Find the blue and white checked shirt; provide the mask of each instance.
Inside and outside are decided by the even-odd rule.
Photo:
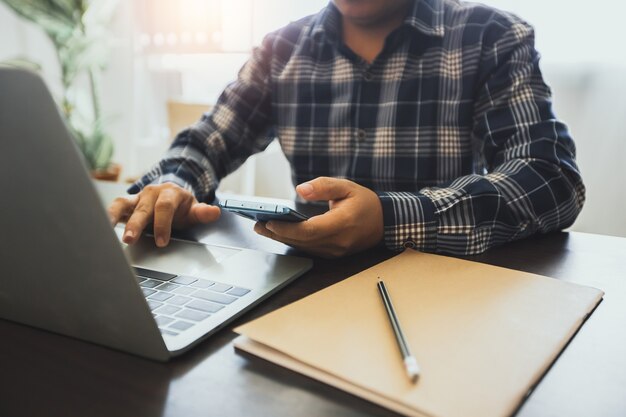
[[[294,184],[322,176],[346,178],[376,191],[383,206],[385,246],[395,251],[407,246],[421,250],[462,255],[479,253],[495,245],[534,234],[564,228],[572,224],[583,205],[585,191],[575,160],[575,146],[565,127],[552,113],[550,92],[540,72],[532,27],[515,16],[481,5],[448,0],[415,0],[403,25],[388,36],[383,51],[370,66],[341,43],[341,17],[332,3],[318,14],[304,18],[268,35],[239,73],[238,79],[226,88],[212,112],[178,135],[166,157],[128,191],[135,193],[148,184],[172,181],[194,192],[199,201],[211,201],[220,179],[240,166],[248,156],[265,148],[276,137],[291,165]]]

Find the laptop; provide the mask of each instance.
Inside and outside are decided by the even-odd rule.
[[[174,239],[165,250],[158,249],[148,236],[130,247],[120,242],[121,228],[111,228],[106,212],[79,152],[47,88],[39,76],[26,70],[0,67],[0,262],[0,318],[32,326],[155,360],[165,361],[186,351],[311,268],[311,259],[267,253],[249,249],[206,244]]]

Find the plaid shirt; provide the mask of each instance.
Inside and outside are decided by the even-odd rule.
[[[238,79],[226,88],[212,112],[178,135],[166,157],[128,191],[134,194],[147,184],[172,181],[194,192],[199,201],[211,201],[220,179],[240,166],[248,156],[265,148],[276,137],[291,165],[294,184],[322,176],[346,178],[376,191],[383,206],[385,246],[396,251],[404,247],[463,255],[479,253],[495,245],[534,234],[571,226],[583,205],[585,191],[575,160],[575,148],[565,126],[554,118],[549,89],[543,81],[534,44],[533,28],[519,18],[483,5],[462,3],[452,0],[415,0],[403,25],[388,36],[381,54],[369,65],[341,43],[341,16],[332,3],[318,14],[303,19],[267,36],[238,74]]]

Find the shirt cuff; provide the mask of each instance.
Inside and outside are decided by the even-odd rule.
[[[167,183],[173,183],[190,192],[195,196],[198,201],[212,202],[216,196],[214,190],[210,191],[207,195],[199,195],[199,194],[190,183],[179,177],[173,174],[159,175],[155,175],[152,173],[148,173],[139,180],[134,183],[127,189],[127,193],[132,194],[137,194],[144,188],[149,185],[155,185]]]
[[[135,182],[128,188],[127,192],[130,194],[136,194],[144,188],[149,185],[154,185],[166,183],[173,183],[189,191],[193,192],[193,189],[191,185],[182,179],[172,174],[169,174],[161,176],[155,175],[151,175],[151,173],[148,173],[139,180]]]
[[[398,251],[409,248],[427,252],[435,252],[437,244],[437,221],[433,202],[426,195],[404,192],[383,192],[378,194],[383,210],[384,234],[384,242],[386,247],[391,250]]]

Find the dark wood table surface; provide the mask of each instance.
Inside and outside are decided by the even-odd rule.
[[[394,255],[383,249],[378,248],[339,260],[314,259],[314,268],[291,284],[188,353],[165,364],[159,363],[6,321],[0,319],[0,417],[39,416],[184,416],[389,416],[393,413],[356,397],[261,360],[246,358],[234,352],[232,341],[236,336],[231,329],[238,324],[248,321],[346,278]],[[591,234],[560,232],[515,242],[467,259],[544,275],[599,288],[606,292],[604,299],[517,412],[519,417],[560,416],[626,416],[626,247],[626,239]],[[196,228],[180,236],[190,239],[207,242],[215,240],[219,229],[227,228],[232,231],[224,241],[215,243],[233,244],[280,253],[291,253],[291,249],[253,234],[252,222],[225,213],[217,224]]]

